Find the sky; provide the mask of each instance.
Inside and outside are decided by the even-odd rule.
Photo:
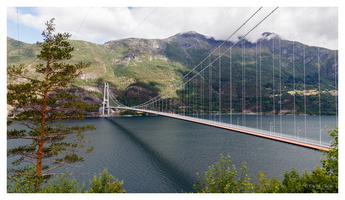
[[[45,27],[45,22],[52,18],[55,18],[56,32],[68,32],[72,34],[71,39],[87,41],[102,44],[108,41],[132,37],[138,38],[159,39],[167,38],[181,32],[195,31],[206,36],[213,37],[218,40],[225,40],[260,8],[260,6],[242,7],[225,6],[178,7],[150,6],[145,7],[135,6],[75,7],[41,7],[7,6],[7,36],[28,43],[34,43],[42,40],[41,34]],[[319,46],[331,49],[338,49],[338,7],[280,7],[265,20],[247,36],[247,40],[254,42],[261,37],[262,32],[274,32],[284,39],[296,41],[312,46]],[[269,6],[265,6],[259,10],[257,14],[229,40],[235,41],[254,27],[270,13],[276,8]]]

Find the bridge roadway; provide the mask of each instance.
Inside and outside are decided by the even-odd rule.
[[[330,151],[330,144],[326,143],[321,143],[317,141],[303,138],[298,138],[290,135],[284,134],[268,131],[252,128],[236,125],[209,120],[192,117],[169,113],[154,111],[150,110],[140,109],[129,107],[110,107],[115,108],[121,110],[130,110],[155,114],[167,117],[188,121],[192,122],[220,128],[238,132],[252,135],[265,138],[292,144],[301,146],[318,150]]]

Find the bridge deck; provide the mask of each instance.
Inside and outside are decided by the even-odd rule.
[[[327,143],[321,143],[317,141],[303,138],[298,138],[290,135],[284,134],[268,131],[252,128],[241,126],[209,120],[175,114],[168,113],[142,109],[138,109],[129,107],[113,107],[121,110],[131,110],[155,114],[172,118],[188,121],[192,122],[206,125],[220,128],[234,131],[248,134],[257,136],[274,140],[283,142],[297,145],[309,148],[320,150],[329,151],[331,145]]]

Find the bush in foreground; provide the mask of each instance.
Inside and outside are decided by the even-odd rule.
[[[122,189],[123,181],[119,181],[111,175],[109,174],[107,169],[104,169],[98,176],[94,175],[93,179],[89,181],[90,188],[85,190],[85,184],[80,185],[75,178],[72,179],[68,177],[68,173],[56,177],[48,181],[42,190],[43,193],[122,193],[127,192]]]
[[[42,184],[40,193],[124,193],[126,192],[122,187],[124,183],[123,181],[119,181],[111,175],[109,174],[107,169],[104,169],[103,172],[99,173],[98,176],[94,175],[93,179],[88,182],[90,186],[87,190],[84,183],[80,184],[75,178],[69,178],[69,173],[67,172],[61,175],[56,175],[44,184]],[[30,193],[34,192],[34,188],[32,184],[32,177],[27,177],[11,185],[8,185],[8,193]]]

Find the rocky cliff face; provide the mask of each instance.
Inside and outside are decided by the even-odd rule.
[[[112,58],[111,64],[116,65],[123,65],[128,66],[132,60],[132,62],[141,62],[144,60],[150,60],[148,61],[156,60],[160,60],[167,61],[168,59],[164,56],[164,52],[166,48],[166,43],[160,40],[151,40],[131,38],[130,39],[115,41],[111,41],[104,44],[104,47],[112,50],[113,51],[120,52]]]

